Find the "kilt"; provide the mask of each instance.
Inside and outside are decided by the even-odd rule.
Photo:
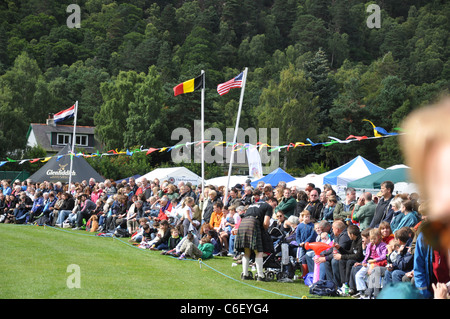
[[[273,242],[270,236],[267,231],[263,230],[259,220],[253,216],[249,216],[242,219],[238,229],[237,234],[235,240],[235,250],[242,252],[246,248],[260,252],[273,252],[274,248],[273,246]]]

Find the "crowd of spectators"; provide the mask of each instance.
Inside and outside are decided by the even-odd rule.
[[[339,197],[331,185],[325,185],[321,188],[309,183],[305,189],[289,187],[283,181],[274,186],[261,182],[253,188],[248,179],[244,185],[237,184],[229,190],[227,198],[223,198],[225,193],[224,186],[207,185],[203,191],[201,187],[182,182],[176,185],[156,179],[150,182],[144,178],[138,182],[133,178],[118,183],[108,180],[98,182],[92,179],[71,185],[47,182],[35,183],[30,180],[11,182],[3,179],[0,189],[0,222],[6,223],[47,225],[78,230],[85,229],[103,236],[116,236],[129,237],[129,241],[141,249],[159,250],[161,254],[175,256],[179,258],[210,258],[214,256],[229,256],[238,264],[243,256],[234,249],[234,242],[241,218],[251,204],[275,198],[277,202],[268,232],[276,230],[289,245],[289,254],[295,260],[297,276],[304,281],[314,272],[318,279],[334,281],[341,295],[367,299],[390,294],[389,288],[401,283],[408,283],[408,288],[425,298],[433,297],[433,284],[450,282],[449,269],[446,262],[448,251],[435,250],[424,241],[421,229],[427,221],[426,202],[421,202],[418,193],[394,195],[394,183],[385,180],[378,194],[364,192],[357,198],[355,189],[347,188],[343,199]],[[318,254],[304,244],[312,242],[325,242],[331,247]]]

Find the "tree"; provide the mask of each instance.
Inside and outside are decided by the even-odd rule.
[[[319,126],[317,131],[323,132],[329,123],[329,110],[333,104],[333,100],[337,97],[337,90],[334,82],[330,75],[329,63],[323,50],[319,49],[316,53],[313,59],[306,61],[303,66],[306,72],[306,76],[312,80],[311,90],[314,97],[318,97],[318,105],[319,111],[317,117]]]
[[[293,142],[306,142],[306,138],[313,138],[317,132],[317,98],[314,98],[311,89],[312,81],[307,78],[303,70],[295,69],[293,65],[289,63],[289,67],[281,71],[279,82],[274,81],[270,81],[268,87],[263,89],[260,99],[260,103],[255,112],[258,116],[258,127],[264,127],[279,128],[280,140],[280,145],[284,145]],[[289,157],[293,162],[300,153],[292,152],[288,153],[284,152],[284,168],[288,167]]]
[[[124,132],[128,115],[130,103],[135,100],[135,92],[138,85],[144,82],[145,74],[132,71],[125,72],[121,71],[117,77],[108,82],[104,82],[99,86],[103,101],[99,112],[94,115],[94,123],[96,127],[96,133],[108,149],[122,148],[124,144]]]
[[[128,148],[134,145],[154,146],[160,144],[161,137],[165,135],[160,133],[167,131],[167,125],[164,114],[164,95],[162,89],[162,84],[160,80],[160,76],[157,72],[155,66],[150,67],[147,75],[144,80],[136,85],[136,89],[134,93],[134,100],[129,103],[129,110],[125,128],[123,133],[124,137],[124,146]]]

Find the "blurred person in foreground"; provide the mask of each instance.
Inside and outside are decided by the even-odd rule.
[[[419,260],[415,261],[414,275],[417,289],[434,294],[434,298],[449,298],[449,286],[450,276],[449,271],[450,259],[449,255],[450,243],[450,170],[449,162],[450,156],[450,128],[448,124],[450,120],[450,97],[445,97],[434,104],[416,110],[409,114],[402,124],[405,134],[400,135],[400,143],[405,159],[405,164],[411,167],[411,178],[418,186],[421,198],[427,201],[428,209],[428,220],[417,240],[423,242],[423,246],[433,253],[425,255],[425,265],[428,270],[421,273],[423,278],[418,277],[416,269],[420,264]],[[422,283],[418,285],[418,279]],[[421,255],[416,253],[415,257]]]

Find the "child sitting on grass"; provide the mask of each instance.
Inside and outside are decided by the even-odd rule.
[[[171,229],[171,236],[168,240],[168,249],[166,250],[170,250],[175,249],[179,242],[181,241],[182,237],[178,234],[180,234],[179,228],[175,227]]]
[[[179,258],[180,260],[188,258],[199,259],[199,258],[204,259],[212,258],[213,254],[214,246],[210,242],[210,236],[203,237],[200,242],[197,248],[193,242],[194,236],[192,233],[187,233],[187,240],[185,240],[181,246],[180,250],[181,254]]]

